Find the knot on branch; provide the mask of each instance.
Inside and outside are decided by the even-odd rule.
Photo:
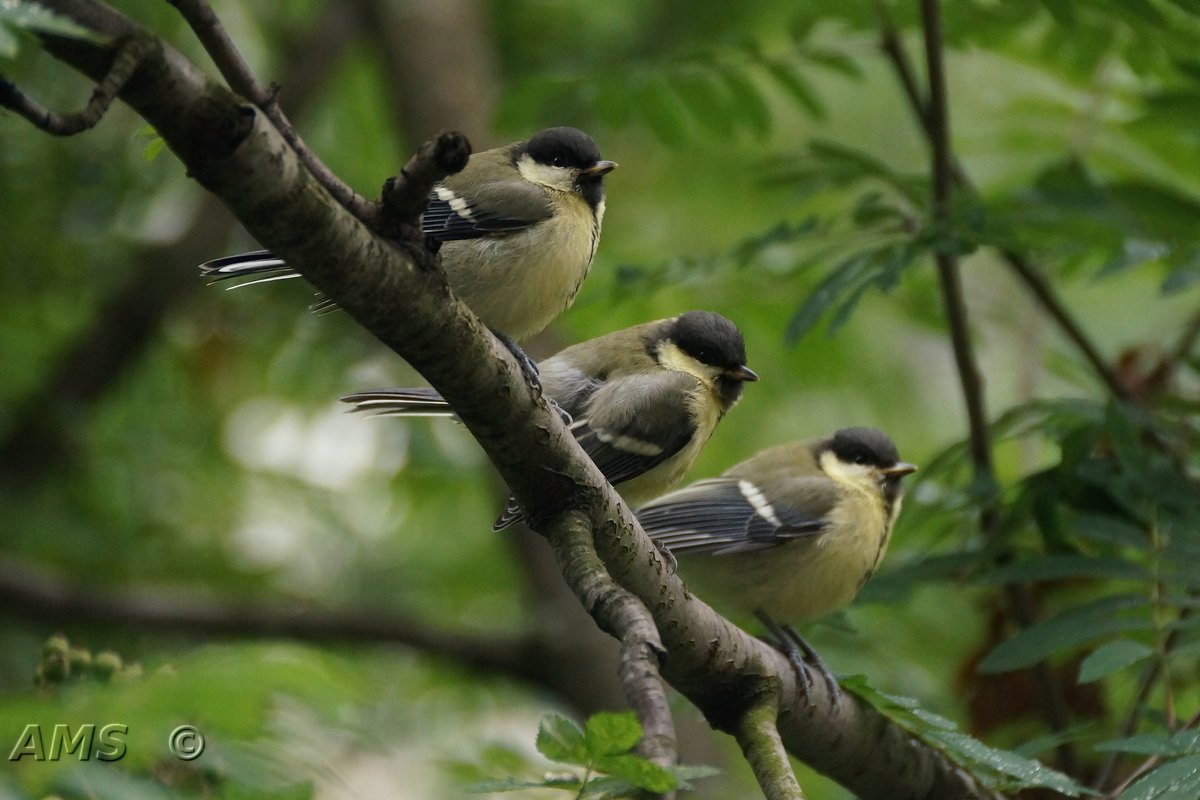
[[[457,132],[443,132],[435,140],[424,143],[397,174],[385,182],[381,194],[377,232],[392,239],[409,239],[419,235],[419,217],[424,212],[430,193],[436,184],[465,167],[471,154],[471,146],[465,135]]]

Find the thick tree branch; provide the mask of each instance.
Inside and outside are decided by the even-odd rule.
[[[434,257],[416,248],[401,250],[377,237],[330,197],[275,128],[165,44],[158,58],[137,73],[120,96],[157,129],[196,180],[223,199],[261,243],[279,255],[389,347],[409,361],[444,396],[492,460],[537,529],[557,548],[564,546],[583,520],[610,575],[649,609],[670,655],[663,675],[725,729],[759,698],[758,685],[767,678],[779,684],[781,736],[788,750],[866,798],[906,800],[992,796],[946,760],[869,707],[848,696],[835,706],[818,681],[808,702],[783,656],[720,618],[686,591],[628,511],[535,388],[528,385],[514,358],[451,293]],[[137,31],[135,24],[94,0],[45,0],[47,5],[89,29],[117,36]],[[91,42],[44,35],[42,44],[50,53],[88,74],[103,74],[111,63],[112,49]]]

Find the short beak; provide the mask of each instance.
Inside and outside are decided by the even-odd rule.
[[[917,465],[905,462],[899,462],[889,467],[880,470],[881,473],[889,477],[902,477],[918,470]]]
[[[726,373],[728,377],[736,381],[755,382],[759,380],[759,376],[751,369],[744,365],[739,365],[737,368]]]
[[[591,177],[602,177],[618,167],[618,163],[610,160],[601,160],[592,166],[585,169],[581,170],[582,173]]]

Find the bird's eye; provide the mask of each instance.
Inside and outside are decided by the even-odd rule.
[[[552,158],[551,164],[556,167],[563,167],[565,164],[565,159],[561,156],[556,156]]]

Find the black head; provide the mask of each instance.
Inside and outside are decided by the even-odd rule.
[[[880,470],[882,489],[889,502],[894,501],[900,494],[900,478],[916,470],[915,466],[900,461],[896,445],[887,435],[878,429],[867,427],[853,427],[838,430],[829,441],[828,449],[841,461]]]
[[[703,311],[689,311],[676,318],[666,332],[665,338],[670,340],[684,353],[702,364],[721,370],[716,382],[724,400],[730,406],[740,398],[744,382],[757,380],[757,375],[746,366],[747,358],[743,336],[734,323],[719,314]]]
[[[527,154],[538,164],[574,171],[574,187],[593,208],[597,207],[604,196],[603,177],[617,166],[614,162],[602,160],[599,148],[591,137],[582,131],[571,127],[555,127],[540,131],[527,141],[516,146],[511,154],[514,164]]]
[[[886,468],[895,465],[899,460],[898,451],[893,441],[885,434],[877,429],[866,427],[852,427],[838,430],[830,441],[829,449],[842,461],[871,467]]]
[[[599,148],[591,137],[578,129],[569,127],[555,127],[540,131],[520,147],[514,155],[514,160],[526,152],[538,163],[553,166],[577,169],[586,169],[594,166],[601,158]]]

